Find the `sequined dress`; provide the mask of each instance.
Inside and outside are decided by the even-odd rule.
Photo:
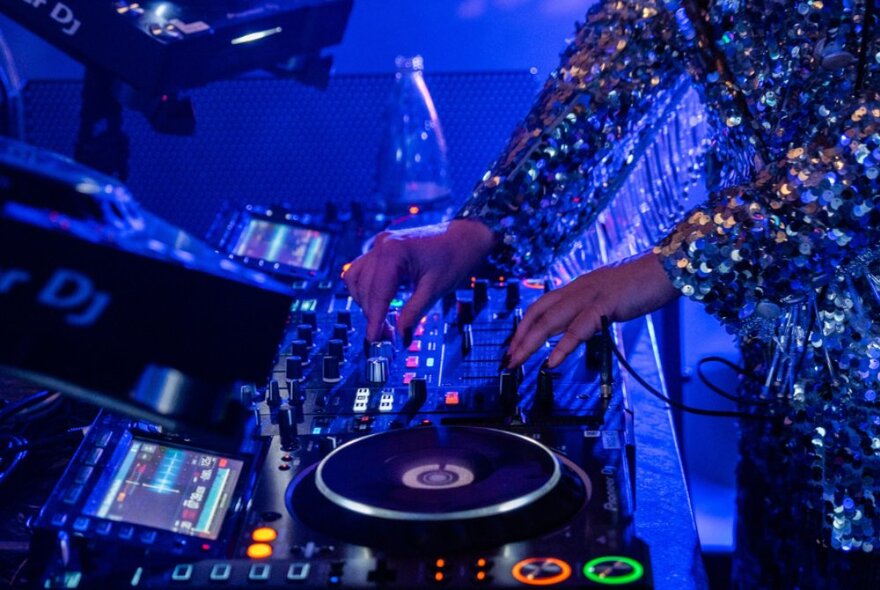
[[[880,367],[880,116],[880,26],[872,0],[717,1],[706,7],[666,0],[608,0],[591,9],[527,116],[458,215],[482,220],[502,238],[494,260],[519,275],[539,273],[566,251],[610,202],[669,105],[678,99],[683,82],[696,88],[707,111],[711,143],[701,170],[710,190],[707,202],[690,211],[655,248],[675,286],[685,295],[701,302],[738,335],[749,363],[761,378],[742,387],[752,400],[743,410],[774,416],[773,420],[744,420],[741,428],[736,575],[741,588],[880,588],[880,408],[877,401]]]

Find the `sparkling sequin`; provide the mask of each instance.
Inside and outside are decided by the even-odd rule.
[[[809,552],[819,546],[868,554],[880,546],[880,506],[873,490],[880,482],[880,411],[875,397],[880,371],[880,106],[880,26],[864,41],[865,2],[858,0],[807,0],[788,3],[739,0],[716,0],[707,11],[672,0],[605,0],[589,12],[528,116],[458,215],[480,219],[502,237],[495,261],[512,273],[538,273],[569,249],[573,240],[599,219],[604,228],[617,229],[614,220],[603,217],[622,181],[639,163],[639,146],[651,137],[651,130],[675,101],[682,77],[689,77],[706,107],[711,152],[694,171],[702,174],[711,193],[708,202],[692,210],[656,248],[675,287],[703,304],[739,336],[752,366],[763,372],[762,385],[746,389],[748,394],[780,402],[771,408],[784,425],[744,424],[742,480],[761,483],[741,494],[740,507],[748,513],[747,534],[755,538],[752,554],[740,558],[739,569],[778,576],[779,584],[822,585]],[[628,219],[663,227],[636,205]],[[741,587],[766,587],[769,582],[745,575]],[[662,184],[646,178],[644,192],[662,191]]]

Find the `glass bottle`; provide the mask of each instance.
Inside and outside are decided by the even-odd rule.
[[[421,210],[428,210],[444,205],[450,198],[450,190],[447,168],[447,151],[445,138],[434,104],[423,77],[423,60],[420,55],[409,58],[400,56],[394,61],[397,68],[394,87],[385,112],[385,131],[380,145],[377,172],[377,195],[379,208],[390,215],[410,213]]]

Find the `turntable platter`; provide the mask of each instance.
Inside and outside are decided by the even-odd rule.
[[[403,549],[436,544],[496,545],[558,529],[585,505],[590,485],[582,473],[577,473],[557,455],[533,439],[508,432],[484,428],[462,427],[420,427],[381,433],[353,441],[335,450],[293,482],[288,493],[288,508],[309,525],[364,545]]]

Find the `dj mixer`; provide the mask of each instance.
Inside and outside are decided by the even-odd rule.
[[[610,358],[614,334],[605,330],[551,371],[538,353],[518,371],[498,370],[505,347],[528,305],[555,285],[545,280],[510,280],[490,272],[472,278],[425,313],[407,347],[396,341],[364,342],[366,320],[339,277],[346,263],[359,253],[372,230],[360,211],[302,215],[282,207],[246,207],[223,213],[212,233],[216,245],[230,260],[271,274],[289,285],[293,295],[288,320],[272,372],[263,382],[242,384],[232,392],[246,409],[242,444],[224,448],[143,420],[101,411],[36,521],[31,564],[34,586],[45,588],[197,588],[250,587],[449,588],[552,586],[582,588],[607,586],[652,588],[650,557],[634,528],[634,452],[631,417],[622,380]],[[388,322],[393,326],[408,293],[402,288],[389,307]]]

